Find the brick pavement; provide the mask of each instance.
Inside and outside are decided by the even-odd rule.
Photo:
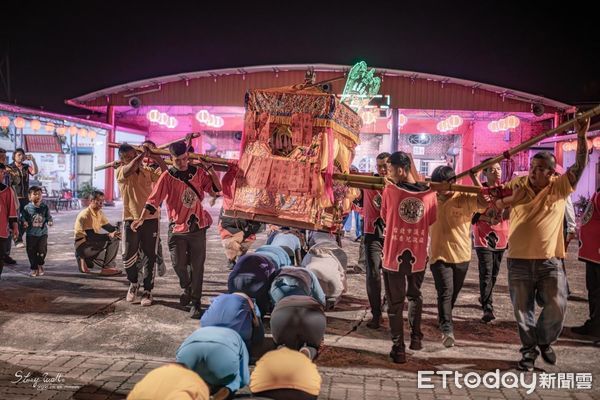
[[[46,276],[38,278],[28,278],[25,252],[21,249],[14,250],[13,255],[20,263],[15,267],[5,267],[0,289],[0,399],[101,399],[124,398],[133,385],[149,370],[171,360],[180,342],[198,326],[176,305],[179,291],[175,274],[170,267],[166,277],[156,278],[155,305],[146,309],[124,301],[127,284],[124,277],[105,278],[77,273],[73,257],[71,237],[75,211],[55,214],[56,225],[50,232],[49,254]],[[391,363],[387,357],[390,345],[387,327],[372,332],[364,324],[369,318],[363,275],[349,275],[349,292],[336,310],[329,312],[325,346],[317,362],[323,377],[323,384],[320,399],[473,399],[569,398],[582,400],[600,397],[600,383],[593,381],[593,390],[537,390],[531,395],[517,389],[459,389],[452,384],[443,389],[441,379],[436,379],[434,389],[417,389],[417,371],[457,370],[463,373],[492,371],[513,372],[518,355],[518,338],[506,287],[505,263],[499,278],[495,298],[498,320],[489,326],[479,323],[476,257],[474,259],[455,310],[457,346],[447,350],[439,343],[433,282],[428,272],[424,286],[424,351],[409,354],[409,363],[400,366]],[[559,358],[558,366],[548,366],[538,361],[539,373],[590,372],[596,380],[600,377],[600,352],[591,343],[569,333],[568,328],[555,347]],[[210,298],[224,291],[227,274],[223,252],[214,225],[208,232],[208,250],[203,303],[208,304]],[[586,309],[583,267],[575,259],[573,245],[568,259],[568,274],[574,297],[569,303],[566,326],[580,324],[585,317]],[[345,246],[352,260],[356,260],[357,244],[345,239]],[[59,382],[39,382],[35,388],[31,379],[38,377],[56,378],[61,373]],[[30,381],[15,383],[19,370],[24,377],[31,371]],[[113,222],[120,214],[120,209],[106,209]],[[219,212],[217,208],[209,210],[214,216]],[[163,229],[163,250],[167,248]],[[265,240],[262,234],[257,244]]]

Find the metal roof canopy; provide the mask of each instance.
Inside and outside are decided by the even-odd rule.
[[[162,91],[162,85],[184,82],[186,87],[193,80],[204,78],[217,79],[234,75],[240,76],[244,79],[252,74],[270,72],[276,77],[287,72],[312,70],[317,72],[338,73],[343,74],[350,70],[350,66],[325,64],[289,64],[287,65],[270,65],[220,69],[183,73],[141,80],[111,87],[80,96],[66,101],[67,104],[97,111],[102,111],[97,104],[93,106],[87,103],[103,97],[121,94],[125,98],[157,92]],[[429,80],[440,84],[442,89],[445,85],[458,85],[471,90],[472,95],[477,90],[483,90],[499,96],[503,101],[507,99],[530,104],[542,104],[562,112],[569,110],[573,106],[543,97],[519,91],[473,81],[423,73],[383,68],[375,68],[379,75],[383,77],[382,88],[385,87],[386,77],[393,78],[406,78],[412,83],[419,81],[424,84]],[[431,92],[425,95],[431,96]],[[393,95],[393,93],[384,93]]]

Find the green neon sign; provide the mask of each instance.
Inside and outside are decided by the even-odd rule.
[[[375,75],[375,69],[368,69],[366,62],[362,61],[353,66],[349,73],[341,100],[343,102],[357,112],[368,104],[374,96],[378,94],[381,83],[381,79]]]

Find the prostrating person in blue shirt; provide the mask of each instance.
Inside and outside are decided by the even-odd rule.
[[[283,267],[275,273],[272,279],[271,287],[269,292],[273,305],[276,305],[279,301],[285,297],[294,295],[311,296],[325,308],[326,302],[326,297],[315,274],[310,270],[300,267]]]
[[[187,337],[176,352],[176,361],[185,365],[196,373],[209,385],[211,394],[219,398],[228,398],[226,392],[232,394],[249,384],[249,356],[248,351],[240,335],[232,329],[213,326],[200,328]]]
[[[297,231],[292,231],[286,228],[281,228],[274,236],[269,244],[281,247],[285,249],[291,256],[292,265],[298,265],[303,256],[302,252],[303,250],[303,245],[301,240]]]
[[[282,247],[273,245],[263,245],[258,248],[255,253],[258,254],[269,257],[271,259],[278,269],[284,266],[288,266],[293,265],[289,255]]]
[[[229,293],[242,292],[254,299],[263,316],[271,311],[271,304],[269,296],[269,290],[271,283],[273,274],[277,269],[271,258],[255,253],[251,253],[240,257],[234,266],[228,278],[228,289]]]
[[[237,332],[242,338],[250,354],[255,349],[261,346],[264,339],[264,328],[262,323],[260,310],[252,299],[244,293],[238,292],[231,294],[222,294],[213,299],[209,307],[204,313],[200,321],[201,327],[216,326],[229,328]]]

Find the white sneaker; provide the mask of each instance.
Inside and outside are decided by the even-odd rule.
[[[17,248],[24,248],[25,246],[24,242],[22,241],[15,243],[14,247]]]
[[[126,301],[131,302],[133,302],[135,299],[138,293],[139,288],[139,284],[135,284],[131,283],[126,296]]]
[[[447,348],[453,347],[455,344],[455,339],[453,333],[448,333],[450,334],[443,334],[442,337],[442,344]]]
[[[153,300],[151,292],[147,291],[144,291],[141,297],[141,306],[145,306],[144,307],[152,305],[152,300]]]
[[[310,350],[306,347],[303,347],[299,349],[299,352],[305,355],[308,359],[312,360],[312,358]]]

